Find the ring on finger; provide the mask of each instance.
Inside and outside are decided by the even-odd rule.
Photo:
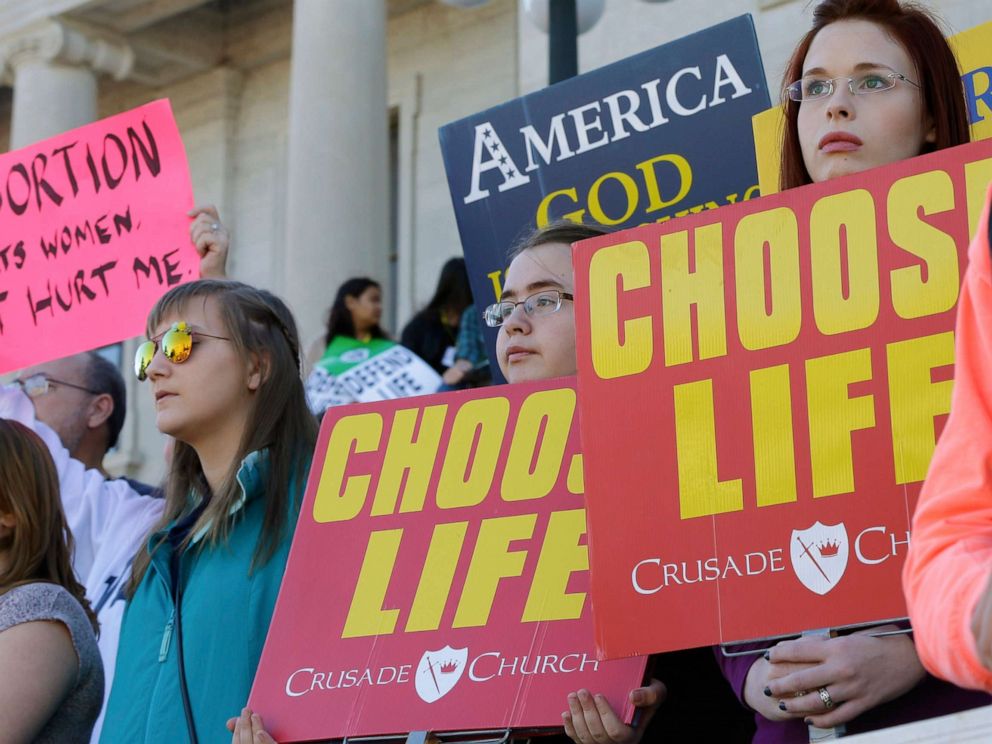
[[[808,694],[808,690],[798,690],[792,694],[792,698],[797,698],[802,697]]]
[[[219,228],[220,227],[219,223],[215,222],[212,222],[210,226],[211,231],[212,231],[216,232]]]
[[[830,695],[826,687],[821,687],[817,690],[820,698],[827,710],[834,708],[836,704]]]

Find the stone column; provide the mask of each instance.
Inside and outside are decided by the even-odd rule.
[[[97,118],[97,73],[108,73],[119,79],[125,78],[133,65],[134,54],[126,42],[109,34],[60,19],[46,19],[9,37],[0,39],[0,60],[7,78],[12,81],[14,90],[11,135],[11,149],[15,149],[93,121]]]
[[[386,88],[386,0],[295,0],[294,12],[288,147],[287,230],[281,293],[292,303],[305,343],[320,335],[326,312],[340,283],[351,276],[369,275],[383,283],[387,303],[390,299],[387,271],[389,228],[387,95]]]

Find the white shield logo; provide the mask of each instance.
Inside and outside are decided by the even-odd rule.
[[[824,525],[818,521],[806,530],[792,530],[790,553],[792,565],[797,577],[803,585],[811,591],[820,595],[824,595],[836,586],[846,570],[849,552],[849,544],[844,524]]]
[[[415,688],[420,698],[428,703],[432,703],[439,699],[449,692],[461,678],[467,661],[468,653],[468,648],[454,649],[449,646],[435,651],[425,651],[418,665],[415,680]]]

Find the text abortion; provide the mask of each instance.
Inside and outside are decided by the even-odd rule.
[[[185,154],[168,103],[162,100],[0,157],[0,334],[4,348],[0,355],[0,372],[72,351],[63,345],[71,326],[86,326],[84,337],[90,344],[106,344],[140,332],[144,314],[157,297],[172,286],[196,276],[195,250],[189,240],[185,212],[192,204]]]

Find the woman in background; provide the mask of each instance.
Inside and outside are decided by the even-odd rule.
[[[306,387],[308,403],[313,414],[320,415],[329,407],[355,402],[355,398],[337,382],[337,377],[382,352],[392,348],[395,344],[380,326],[382,311],[382,290],[377,281],[367,277],[356,277],[347,280],[340,286],[330,309],[325,333],[320,343],[310,348],[307,356],[313,367],[307,379]]]
[[[98,625],[71,566],[73,543],[61,506],[58,476],[46,445],[36,434],[17,422],[0,418],[0,740],[7,742],[31,742],[68,744],[88,742],[103,701],[103,670],[95,635]]]
[[[358,402],[367,402],[436,392],[441,378],[415,353],[394,343],[380,326],[382,311],[382,293],[380,285],[370,278],[350,278],[340,286],[329,314],[326,332],[316,348],[312,347],[308,356],[314,365],[306,381],[307,400],[312,412],[319,417],[329,407]]]
[[[456,345],[462,314],[473,301],[464,259],[455,257],[448,260],[442,268],[433,297],[427,305],[413,317],[403,330],[401,337],[401,344],[412,351],[425,361],[440,375],[455,364],[456,356]]]

